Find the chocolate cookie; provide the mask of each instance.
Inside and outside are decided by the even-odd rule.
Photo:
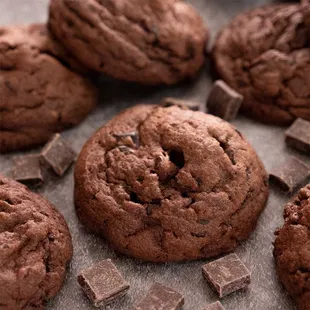
[[[75,1],[67,0],[52,0],[50,6],[49,26],[57,38],[80,60],[91,69],[105,73],[115,78],[147,84],[172,84],[189,77],[193,77],[201,67],[204,61],[204,50],[208,37],[208,32],[204,26],[202,19],[191,6],[179,0],[120,0],[116,1],[110,0],[101,1],[97,0]]]
[[[214,256],[233,250],[240,241],[247,239],[255,227],[258,218],[265,205],[268,195],[267,176],[263,166],[252,148],[234,127],[217,117],[177,106],[165,107],[138,105],[121,113],[104,126],[87,142],[79,156],[75,170],[75,201],[78,217],[90,230],[105,237],[117,250],[125,254],[149,261],[173,261],[190,260]]]
[[[300,190],[299,195],[286,205],[284,213],[284,218],[285,222],[282,228],[276,232],[276,239],[274,245],[274,254],[277,273],[281,282],[294,299],[296,299],[299,310],[310,310],[310,286],[309,282],[310,276],[310,184]]]
[[[24,185],[0,175],[0,281],[1,285],[0,294],[0,308],[4,310],[39,309],[44,309],[44,302],[55,296],[62,286],[66,272],[66,267],[72,256],[72,245],[69,231],[64,219],[52,205],[43,198],[27,189]]]
[[[26,26],[0,27],[0,69],[1,73],[0,80],[0,152],[5,152],[24,149],[44,143],[56,132],[80,123],[93,108],[96,102],[96,91],[87,78],[80,75],[75,71],[83,71],[82,66],[58,43],[52,38],[44,25],[37,24]]]
[[[310,48],[309,43],[310,27],[306,27],[303,7],[299,4],[285,4],[281,5],[273,5],[262,7],[240,15],[221,31],[214,45],[213,56],[218,73],[229,85],[246,97],[242,108],[246,113],[259,120],[264,122],[283,125],[291,123],[295,118],[299,117],[310,120]]]

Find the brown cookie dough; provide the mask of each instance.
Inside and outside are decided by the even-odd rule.
[[[299,117],[310,120],[310,48],[309,44],[310,28],[306,26],[302,8],[300,4],[284,4],[282,5],[272,5],[258,8],[246,13],[241,14],[222,30],[216,40],[212,54],[215,62],[216,69],[221,77],[233,88],[244,95],[245,99],[242,109],[248,114],[257,119],[264,122],[282,125],[291,123],[294,119]]]
[[[305,21],[305,22],[308,28],[309,26],[310,28],[310,0],[302,0],[302,5]],[[309,37],[310,39],[310,35],[309,33]]]
[[[100,129],[85,145],[78,159],[75,170],[75,201],[78,217],[90,230],[105,237],[119,252],[142,259],[156,262],[190,260],[214,256],[233,250],[240,241],[247,239],[255,227],[258,218],[265,205],[268,195],[267,176],[263,166],[255,152],[238,131],[228,123],[214,116],[181,108],[177,106],[165,107],[138,105],[121,113]]]
[[[71,237],[65,220],[49,202],[40,196],[28,190],[24,185],[0,175],[0,281],[1,285],[0,294],[0,309],[7,310],[39,310],[44,308],[44,302],[54,297],[61,288],[66,274],[66,267],[72,256],[72,248]]]
[[[286,290],[297,300],[298,310],[310,310],[310,184],[300,190],[299,195],[286,205],[284,213],[284,218],[285,222],[282,228],[276,232],[276,239],[274,245],[274,254],[277,273]]]
[[[95,0],[78,1],[64,0],[52,0],[50,6],[49,26],[57,38],[80,60],[91,69],[102,72],[119,79],[147,84],[172,84],[184,79],[193,77],[201,67],[204,61],[204,50],[208,37],[208,32],[203,23],[202,19],[191,6],[179,0],[107,0],[103,1]]]
[[[87,78],[80,75],[75,71],[84,72],[83,67],[51,37],[44,25],[35,24],[27,26],[0,27],[0,121],[0,152],[5,152],[24,149],[44,143],[56,132],[80,123],[94,107],[96,103],[96,91]]]

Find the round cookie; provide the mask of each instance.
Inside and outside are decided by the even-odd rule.
[[[138,105],[121,113],[104,126],[87,142],[79,156],[75,169],[75,204],[79,219],[93,232],[106,238],[115,249],[127,255],[145,260],[157,262],[191,260],[218,255],[233,250],[240,241],[247,239],[255,228],[257,220],[265,205],[268,195],[267,176],[263,166],[253,149],[233,126],[217,117],[200,112],[183,109],[177,106],[165,107]]]
[[[8,310],[39,310],[44,308],[44,303],[56,295],[61,288],[66,274],[66,267],[72,256],[72,248],[71,237],[66,222],[60,213],[46,200],[40,196],[28,190],[24,185],[0,175],[0,281],[1,285],[0,294],[0,308]]]
[[[27,26],[0,27],[0,69],[1,73],[0,80],[0,152],[5,152],[24,149],[46,142],[52,134],[80,123],[94,107],[96,103],[97,91],[87,78],[80,75],[77,71],[85,73],[85,69],[58,43],[52,38],[44,25],[36,24]]]
[[[286,289],[297,302],[298,308],[300,310],[309,310],[310,304],[310,230],[310,184],[300,190],[299,195],[286,205],[284,213],[284,218],[285,222],[282,228],[276,231],[276,239],[274,245],[274,254],[277,273],[280,280]]]
[[[120,0],[116,1],[110,0],[101,1],[97,0],[77,1],[65,0],[53,0],[50,5],[49,26],[56,37],[86,66],[94,70],[102,72],[119,79],[147,84],[172,84],[184,79],[193,77],[204,63],[204,51],[208,38],[208,33],[199,14],[189,5],[180,0]]]
[[[222,79],[239,92],[244,95],[245,99],[242,108],[247,114],[263,122],[281,125],[290,124],[294,119],[299,117],[310,120],[310,49],[309,45],[310,27],[306,26],[303,14],[304,10],[300,4],[282,4],[265,6],[239,15],[219,33],[212,52],[216,69]]]

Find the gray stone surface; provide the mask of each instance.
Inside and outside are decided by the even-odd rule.
[[[105,241],[86,232],[76,218],[73,202],[73,167],[63,177],[51,176],[38,192],[50,200],[63,214],[67,220],[73,237],[74,255],[64,287],[58,296],[48,304],[47,310],[82,310],[93,309],[77,283],[76,276],[83,269],[105,258],[112,258],[125,278],[132,285],[128,295],[105,308],[111,310],[124,310],[131,309],[133,304],[145,296],[148,289],[155,281],[168,285],[185,296],[184,310],[197,310],[216,300],[216,295],[204,281],[200,268],[207,260],[197,262],[165,264],[159,265],[141,262],[118,255],[108,247]],[[249,240],[237,248],[236,252],[252,273],[252,284],[248,290],[234,293],[221,300],[226,310],[285,310],[294,309],[293,304],[281,287],[275,275],[272,252],[273,232],[283,221],[282,217],[283,207],[289,198],[272,189],[269,202],[259,221],[257,228]],[[196,100],[204,104],[211,85],[211,80],[208,70],[204,70],[194,83],[165,88],[147,88],[109,81],[103,78],[100,85],[102,95],[100,105],[81,125],[65,132],[63,136],[71,142],[75,151],[79,152],[84,143],[96,129],[102,125],[120,110],[140,102],[156,103],[165,96],[177,96],[181,98]],[[285,128],[269,126],[258,123],[239,115],[233,123],[247,138],[257,151],[268,170],[279,161],[291,155],[297,156],[310,164],[310,159],[285,146],[284,137]],[[240,11],[269,2],[261,0],[191,0],[190,2],[198,9],[211,29],[213,38],[217,31],[232,17]],[[0,0],[0,25],[45,21],[47,16],[47,0]],[[0,172],[9,173],[12,155],[0,156]]]

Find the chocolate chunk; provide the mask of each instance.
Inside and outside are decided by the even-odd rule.
[[[126,154],[133,153],[134,153],[134,150],[132,148],[122,145],[117,147],[121,152]]]
[[[52,168],[58,175],[62,176],[65,172],[70,166],[73,162],[76,156],[75,152],[70,148],[64,140],[59,133],[55,134],[45,146],[41,152],[41,162]]]
[[[128,139],[128,138],[132,141],[134,145],[138,147],[140,144],[139,140],[139,136],[137,132],[127,132],[125,133],[112,133],[114,134],[112,135],[120,141],[122,141],[126,143],[126,139]]]
[[[200,104],[196,102],[185,100],[174,98],[169,97],[165,98],[161,101],[160,106],[164,107],[177,106],[178,106],[182,108],[186,108],[195,111],[199,111],[200,109]]]
[[[203,309],[206,310],[224,310],[223,306],[222,305],[218,300],[217,302],[215,302],[211,304],[207,305],[207,307]]]
[[[286,136],[286,144],[291,147],[303,152],[304,152],[308,155],[310,155],[310,122],[300,118],[299,118],[295,120],[295,121],[287,130],[285,134]]]
[[[237,115],[240,107],[243,101],[243,96],[230,87],[222,80],[217,80],[214,84],[210,93],[209,97],[207,101],[207,106],[209,113],[218,116],[223,119],[227,121],[233,120]]]
[[[218,292],[220,298],[225,296],[240,289],[247,287],[250,283],[251,279],[251,275],[249,271],[236,254],[231,254],[224,257],[206,264],[202,266],[203,274],[208,282],[214,290]]]
[[[16,180],[27,185],[32,186],[37,186],[42,185],[44,180],[43,177],[40,165],[40,156],[37,154],[32,154],[30,155],[26,155],[18,156],[13,158],[14,166],[12,170],[12,177]]]
[[[123,278],[122,276],[110,259],[106,259],[82,271],[78,276],[78,282],[80,285],[84,292],[94,305],[96,307],[100,307],[106,305],[110,303],[114,300],[126,294],[130,286]]]
[[[146,296],[139,304],[134,307],[134,310],[176,310],[182,307],[184,303],[184,299],[182,295],[172,289],[157,282],[155,282],[148,292]]]
[[[294,157],[290,157],[289,159],[281,163],[273,169],[270,173],[269,178],[270,182],[281,188],[285,193],[291,193],[299,187],[305,184],[310,176],[310,168],[305,163],[298,159]]]

